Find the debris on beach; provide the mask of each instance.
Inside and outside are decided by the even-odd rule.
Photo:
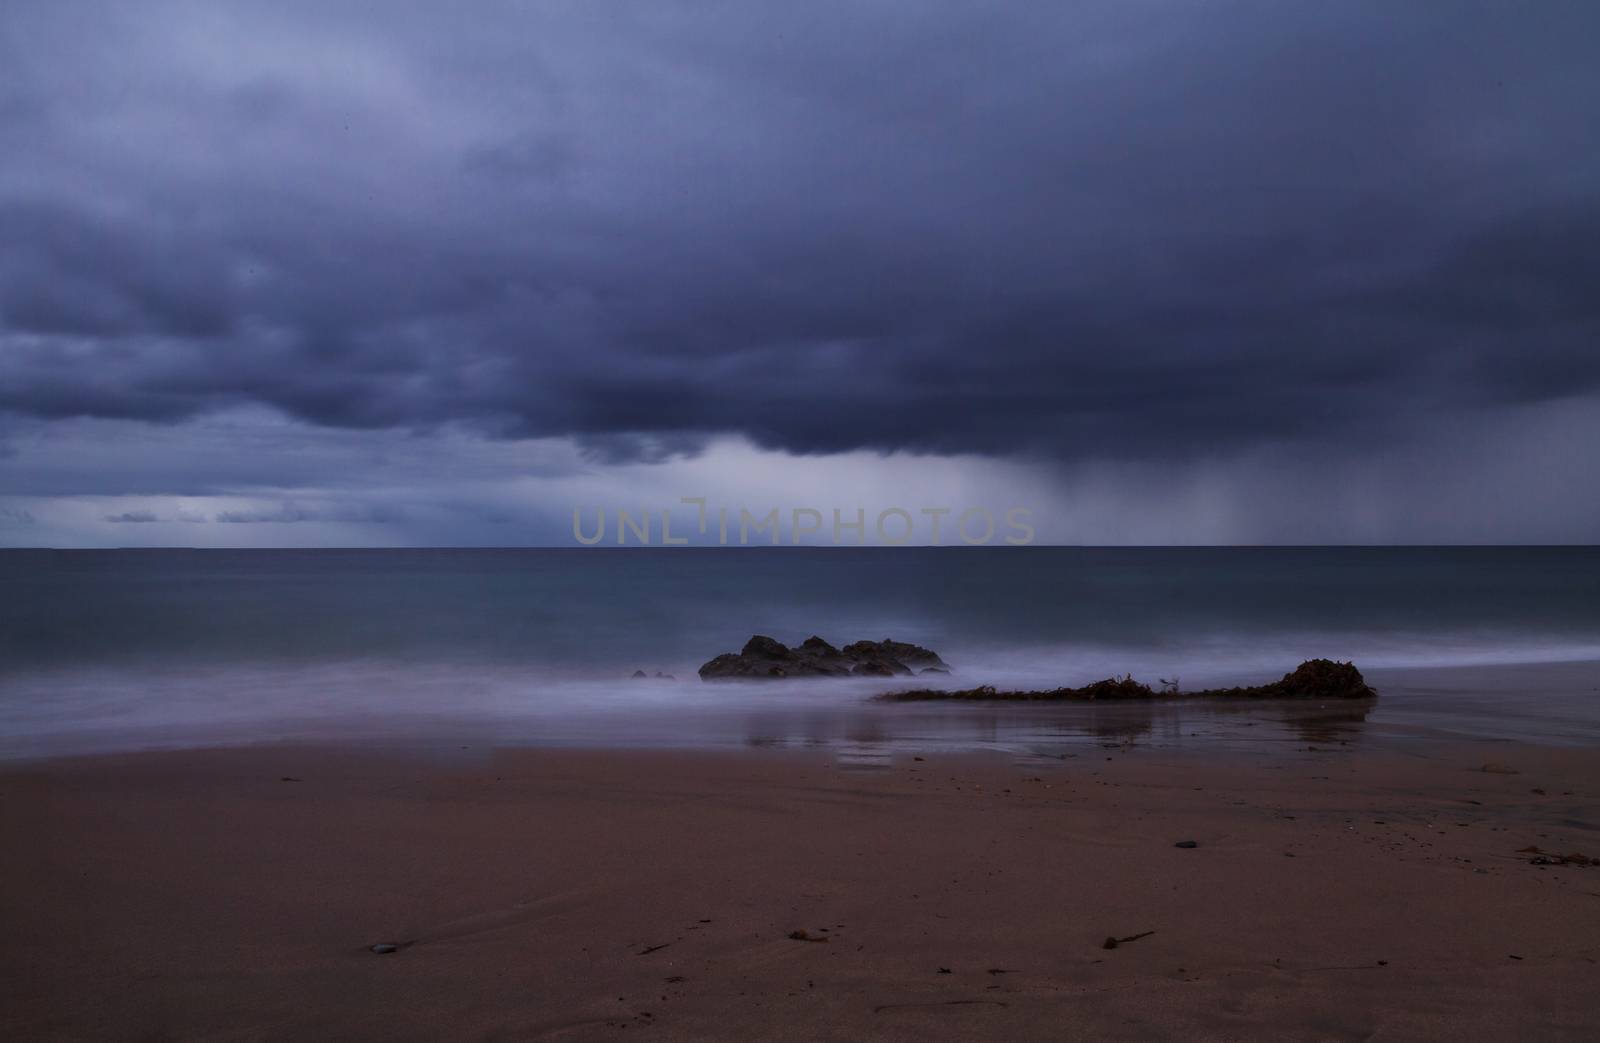
[[[396,953],[399,951],[399,946],[391,943],[381,943],[370,946],[370,951],[375,954],[384,955]]]
[[[1185,840],[1176,842],[1174,846],[1181,849],[1193,849],[1199,846],[1197,842],[1193,840]]]
[[[828,937],[813,935],[803,929],[790,932],[787,937],[792,940],[823,943],[827,943],[831,940]]]
[[[879,641],[858,640],[839,649],[817,635],[792,648],[766,635],[755,635],[748,640],[740,652],[719,655],[702,665],[698,671],[702,680],[741,679],[777,679],[797,677],[902,676],[931,673],[950,673],[950,667],[935,652],[917,645],[886,639]]]
[[[1353,663],[1314,659],[1308,660],[1276,682],[1259,686],[1183,691],[1170,686],[1157,690],[1128,676],[1104,679],[1081,687],[1065,687],[1043,690],[1001,690],[989,685],[966,689],[918,689],[886,693],[878,698],[889,701],[957,700],[1000,701],[1115,701],[1210,698],[1225,699],[1349,699],[1373,698],[1377,695]]]
[[[1108,936],[1101,947],[1108,950],[1115,949],[1121,945],[1147,937],[1156,933],[1152,930],[1128,936],[1118,938],[1113,936]]]
[[[1517,854],[1529,854],[1535,856],[1528,860],[1529,864],[1541,866],[1558,865],[1568,865],[1581,867],[1600,866],[1600,858],[1594,858],[1576,853],[1571,853],[1560,855],[1542,851],[1539,847],[1531,845],[1518,850]]]

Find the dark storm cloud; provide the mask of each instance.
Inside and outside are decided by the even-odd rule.
[[[414,429],[461,422],[496,436],[572,435],[599,461],[671,458],[724,431],[797,453],[867,448],[1157,458],[1302,440],[1353,445],[1434,416],[1589,393],[1600,387],[1600,146],[1591,106],[1600,93],[1592,4],[1118,3],[989,8],[966,5],[502,5],[455,14],[442,5],[6,5],[0,32],[0,409],[45,418],[88,416],[168,422],[256,403],[321,426]]]

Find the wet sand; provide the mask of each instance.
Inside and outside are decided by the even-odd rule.
[[[1600,1039],[1600,866],[1536,865],[1526,848],[1600,856],[1600,751],[1494,743],[1420,744],[1406,751],[1298,750],[1224,755],[1095,750],[1041,764],[967,755],[898,756],[882,771],[849,770],[822,752],[713,753],[255,748],[55,760],[0,768],[0,1036],[10,1039],[531,1039],[1525,1039]]]

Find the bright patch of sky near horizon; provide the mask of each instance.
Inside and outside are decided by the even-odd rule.
[[[738,544],[738,509],[759,517],[777,507],[788,544],[795,507],[819,510],[823,529],[803,542],[830,544],[833,508],[848,522],[865,510],[867,544],[882,544],[873,524],[880,511],[897,506],[912,515],[911,544],[934,542],[927,509],[948,507],[940,542],[954,544],[957,514],[981,507],[995,518],[994,544],[1015,533],[1003,523],[1008,509],[1027,508],[1036,543],[1087,545],[1389,543],[1577,543],[1600,529],[1600,509],[1586,433],[1597,419],[1592,408],[1565,409],[1509,412],[1465,447],[1458,438],[1396,447],[1364,461],[1310,452],[1262,451],[1177,464],[1150,461],[1065,467],[1052,462],[863,451],[803,456],[761,449],[740,438],[717,439],[697,455],[658,462],[598,460],[567,439],[493,440],[458,431],[422,435],[324,430],[250,410],[148,430],[131,421],[66,421],[11,444],[6,495],[0,495],[0,546],[575,546],[571,511],[579,507],[584,531],[592,535],[598,509],[608,517],[604,546],[615,546],[617,511],[656,517],[651,543],[661,546],[660,513],[673,512],[673,535],[715,544],[717,507],[730,511],[730,544]],[[695,531],[698,508],[682,497],[706,497],[713,521],[706,536]],[[890,519],[889,536],[899,539],[902,523]],[[751,545],[767,545],[767,535],[755,531]]]

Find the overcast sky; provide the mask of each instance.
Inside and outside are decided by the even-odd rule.
[[[735,508],[1029,507],[1041,543],[1593,542],[1600,538],[1600,97],[1600,7],[1588,2],[1488,3],[682,3],[94,3],[6,0],[0,27],[0,545],[572,544],[571,509],[660,509],[694,495]]]

